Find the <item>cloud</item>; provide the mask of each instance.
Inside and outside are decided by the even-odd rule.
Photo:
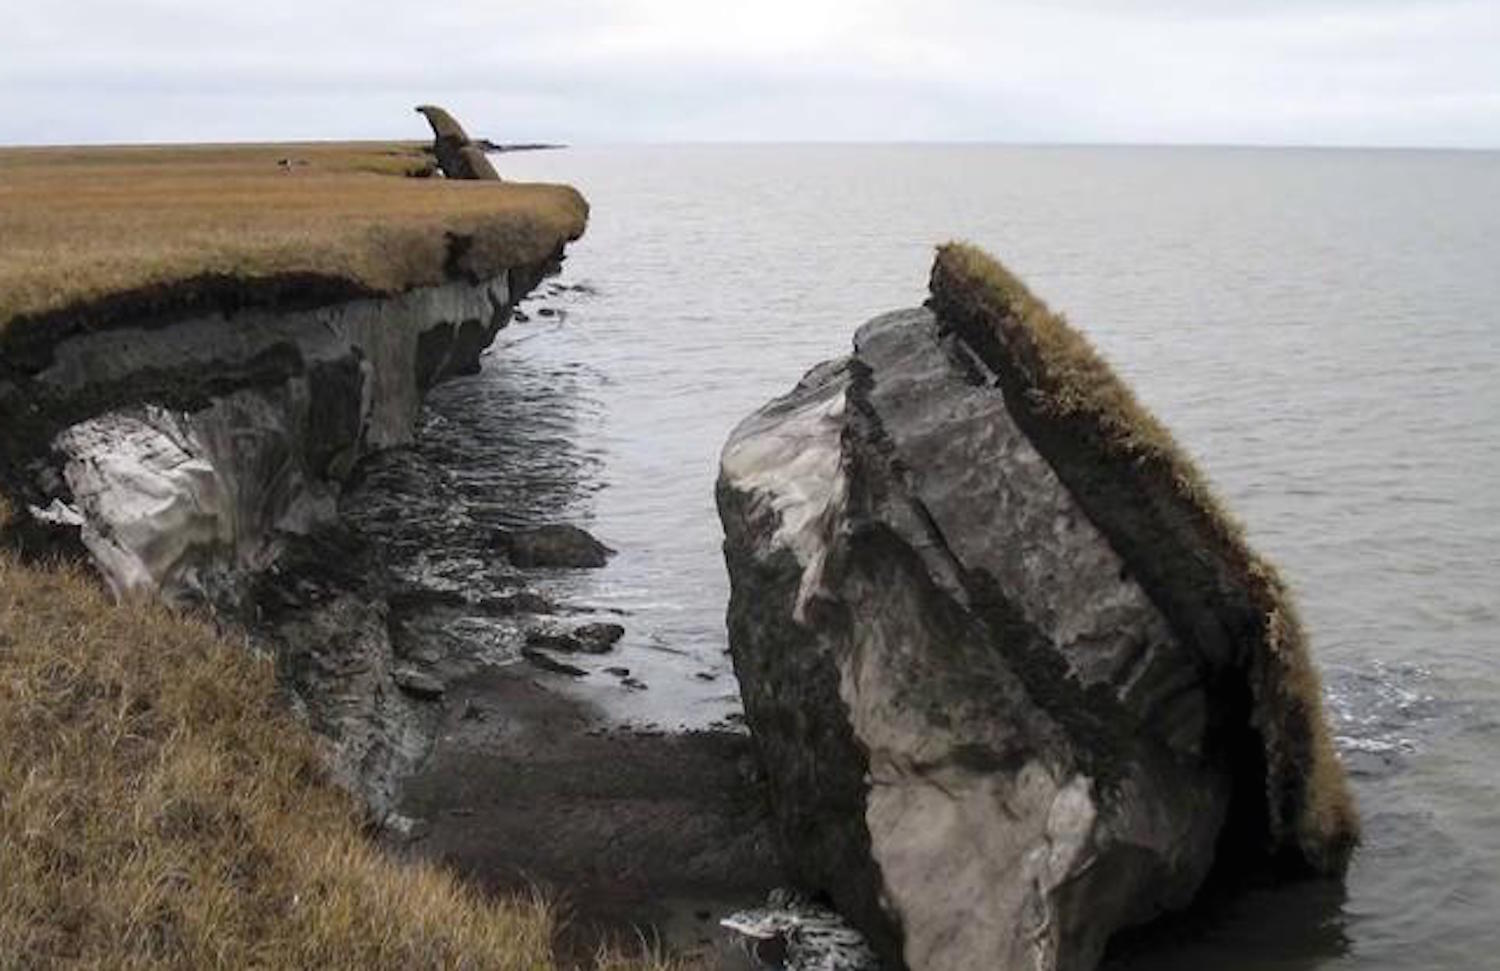
[[[1143,141],[1500,146],[1500,19],[1480,0],[1091,0],[997,3],[980,0],[761,0],[753,5],[665,0],[561,0],[548,4],[455,0],[423,8],[381,0],[269,0],[233,5],[177,0],[56,0],[15,6],[0,41],[0,142],[50,142],[416,136],[423,131],[409,107],[422,100],[449,104],[473,129],[503,140],[957,139],[1027,141]]]

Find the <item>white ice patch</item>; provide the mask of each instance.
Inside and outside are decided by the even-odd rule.
[[[82,526],[85,522],[83,515],[76,509],[58,499],[54,499],[46,508],[31,505],[27,508],[33,519],[55,525],[68,526]]]
[[[109,414],[74,425],[59,435],[53,445],[69,457],[63,471],[82,519],[81,538],[115,592],[155,591],[191,547],[228,541],[222,482],[176,415],[154,406],[138,414]]]
[[[842,469],[841,441],[846,399],[842,386],[834,395],[814,398],[792,410],[757,413],[734,431],[721,457],[721,471],[729,485],[768,506],[779,519],[770,547],[789,549],[804,568],[793,618],[802,623],[806,604],[820,584],[829,544],[827,529],[830,518],[841,510],[847,494],[847,482]]]
[[[1074,775],[1056,794],[1049,809],[1046,823],[1048,890],[1052,890],[1064,883],[1073,875],[1077,862],[1082,859],[1091,841],[1098,814],[1092,795],[1091,781],[1083,775]]]

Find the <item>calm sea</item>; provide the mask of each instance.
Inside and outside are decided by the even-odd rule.
[[[586,524],[622,552],[604,572],[573,583],[567,595],[623,612],[630,632],[619,656],[651,687],[633,692],[600,672],[581,689],[625,719],[701,726],[729,717],[735,705],[722,621],[727,592],[712,494],[719,450],[733,424],[821,360],[843,353],[855,328],[876,313],[921,302],[934,243],[960,237],[989,248],[1091,337],[1191,451],[1298,591],[1326,680],[1329,705],[1365,816],[1366,839],[1342,893],[1315,888],[1251,896],[1177,946],[1117,963],[1139,969],[1500,969],[1500,154],[1385,151],[877,146],[592,147],[496,157],[507,178],[573,182],[594,206],[587,237],[569,251],[562,285],[527,305],[530,320],[505,331],[482,376],[444,387],[430,408],[431,449],[463,459],[454,474],[477,518],[505,522],[565,519]]]

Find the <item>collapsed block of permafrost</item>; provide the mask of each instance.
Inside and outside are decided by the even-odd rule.
[[[748,718],[764,760],[786,859],[808,889],[828,894],[892,964],[927,971],[1090,968],[1114,931],[1188,905],[1212,874],[1340,875],[1357,837],[1357,819],[1322,716],[1317,676],[1288,593],[1272,568],[1249,549],[1192,464],[1081,337],[983,252],[954,244],[938,251],[928,307],[879,317],[858,331],[851,357],[822,366],[737,427],[724,452],[718,494],[732,584],[729,633]]]
[[[472,141],[464,129],[449,112],[439,106],[426,105],[415,108],[430,124],[434,134],[433,152],[440,168],[446,177],[456,179],[499,181],[500,177],[480,147]]]

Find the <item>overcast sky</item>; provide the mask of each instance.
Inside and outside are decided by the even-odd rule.
[[[936,140],[1232,143],[1500,147],[1500,0],[735,0],[240,0],[7,0],[0,21],[0,144],[424,136],[412,105],[430,100],[448,106],[475,132],[503,141]]]

